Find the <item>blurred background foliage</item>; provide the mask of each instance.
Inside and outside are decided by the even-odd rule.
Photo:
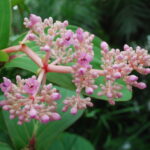
[[[57,20],[68,20],[70,24],[79,26],[93,33],[102,39],[107,41],[111,46],[122,48],[123,44],[127,43],[133,46],[139,45],[148,49],[150,49],[150,0],[11,0],[12,4],[13,15],[12,32],[12,41],[18,35],[26,30],[22,23],[24,17],[28,17],[30,13],[35,13],[33,14],[40,15],[43,19],[50,16]],[[110,106],[105,102],[93,99],[95,107],[87,110],[82,117],[75,124],[70,127],[67,131],[80,135],[90,140],[90,142],[94,145],[95,149],[100,150],[150,150],[150,98],[149,94],[150,88],[149,84],[150,82],[150,76],[145,77],[139,77],[143,80],[148,84],[148,88],[142,91],[137,89],[133,89],[133,97],[131,101],[122,103],[119,103],[115,106]],[[21,71],[16,69],[16,72],[11,72],[11,69],[9,72],[12,79],[12,73],[16,74]],[[23,72],[22,72],[25,76],[29,75]]]

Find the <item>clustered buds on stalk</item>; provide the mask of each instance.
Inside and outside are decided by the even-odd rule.
[[[16,117],[19,119],[18,124],[32,120],[30,119],[35,119],[45,123],[55,120],[59,120],[61,118],[57,111],[57,100],[61,98],[61,96],[57,90],[51,86],[52,84],[45,85],[46,72],[72,73],[73,78],[72,82],[76,85],[76,95],[69,97],[64,100],[64,106],[62,111],[66,111],[70,109],[71,114],[75,115],[80,109],[84,109],[88,106],[92,107],[93,105],[89,97],[86,98],[80,97],[82,90],[85,90],[86,94],[91,95],[98,86],[101,86],[101,91],[97,93],[100,96],[104,95],[108,98],[108,102],[113,105],[115,104],[115,100],[123,96],[121,92],[122,87],[117,80],[122,79],[126,84],[128,89],[132,91],[132,86],[142,89],[146,88],[146,84],[142,82],[138,82],[138,77],[132,74],[132,71],[135,70],[140,73],[146,75],[150,73],[150,63],[150,56],[146,50],[139,47],[135,50],[127,45],[124,45],[123,51],[116,49],[110,49],[106,42],[102,42],[100,46],[102,50],[101,51],[102,58],[101,59],[102,65],[100,66],[102,70],[93,69],[91,63],[94,57],[93,44],[94,35],[79,28],[74,32],[67,28],[69,22],[65,21],[64,22],[56,21],[55,23],[51,17],[42,21],[41,17],[31,14],[29,19],[25,18],[24,25],[30,30],[22,42],[23,44],[20,50],[28,55],[35,63],[39,65],[41,71],[37,80],[35,76],[27,79],[23,79],[19,76],[16,77],[16,84],[13,83],[8,79],[4,77],[0,87],[4,93],[6,100],[1,101],[0,104],[4,110],[10,111],[10,118],[12,119]],[[43,61],[38,55],[32,51],[24,44],[29,41],[34,41],[40,48],[40,50],[46,52]],[[104,77],[105,84],[96,85],[95,79],[103,75]],[[74,64],[68,67],[68,63]],[[63,67],[58,65],[63,64]]]
[[[57,113],[56,108],[57,110],[57,105],[56,100],[60,99],[61,97],[58,91],[54,88],[52,88],[52,84],[44,85],[40,90],[40,84],[34,75],[33,77],[23,80],[20,76],[16,76],[16,84],[12,83],[9,79],[5,78],[6,77],[3,78],[4,82],[0,84],[0,87],[4,93],[6,100],[0,101],[0,107],[1,105],[4,110],[6,110],[10,112],[10,119],[12,119],[16,117],[19,119],[18,124],[22,124],[24,122],[28,122],[33,118],[40,121],[44,123],[55,120],[59,120],[61,118],[59,114]]]
[[[101,45],[101,46],[102,52],[101,50],[102,58],[102,64],[101,66],[104,71],[105,81],[105,85],[100,85],[102,90],[102,91],[98,93],[99,96],[104,95],[105,95],[109,98],[109,102],[112,104],[116,104],[115,103],[114,99],[122,97],[122,93],[120,91],[123,87],[118,83],[115,81],[118,79],[122,79],[127,84],[127,88],[130,90],[132,90],[132,86],[142,89],[146,88],[146,84],[142,82],[138,82],[138,77],[134,75],[131,74],[133,70],[135,70],[140,73],[146,75],[150,73],[150,68],[146,68],[150,66],[150,54],[149,56],[147,50],[143,49],[138,46],[135,51],[133,48],[128,46],[129,45],[124,45],[124,49],[125,50],[121,51],[118,49],[110,49],[110,51],[108,45],[106,42],[102,42]]]

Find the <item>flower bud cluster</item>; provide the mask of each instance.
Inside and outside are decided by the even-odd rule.
[[[35,119],[41,121],[42,123],[46,123],[50,121],[58,120],[62,117],[57,113],[56,108],[57,110],[57,105],[56,100],[60,99],[61,97],[58,91],[54,88],[52,88],[52,84],[44,85],[40,90],[40,86],[38,81],[34,75],[33,77],[23,80],[20,76],[16,76],[16,84],[13,83],[8,79],[4,77],[4,82],[0,84],[0,87],[2,91],[3,91],[6,98],[6,100],[0,101],[0,105],[2,106],[3,110],[9,111],[10,115],[10,119],[12,119],[18,117],[18,124],[20,124],[20,125],[24,122],[28,122],[32,119]]]
[[[78,28],[75,33],[67,28],[68,24],[68,21],[61,22],[59,21],[53,22],[53,20],[51,17],[47,19],[45,19],[42,23],[42,19],[40,17],[33,14],[31,14],[29,19],[27,18],[24,19],[24,23],[26,27],[30,29],[30,30],[27,36],[27,40],[34,41],[35,41],[37,45],[39,45],[41,50],[47,52],[49,52],[51,58],[59,60],[58,64],[63,64],[71,62],[74,60],[74,55],[76,55],[76,52],[82,49],[83,50],[87,49],[92,51],[92,42],[94,35],[90,35],[88,32],[84,32],[81,28]]]
[[[118,49],[113,49],[109,50],[108,44],[106,42],[102,42],[101,45],[102,52],[101,50],[102,57],[102,64],[101,66],[104,71],[105,77],[105,85],[100,84],[102,91],[97,94],[100,95],[104,95],[108,97],[111,104],[114,104],[113,100],[116,98],[118,98],[122,97],[122,93],[119,91],[123,88],[122,87],[119,83],[116,83],[116,80],[122,78],[125,83],[126,83],[129,90],[132,90],[132,86],[142,89],[146,88],[146,84],[142,82],[138,82],[138,77],[134,75],[131,74],[133,70],[135,70],[142,74],[149,74],[150,72],[150,68],[146,68],[149,67],[150,67],[150,54],[149,56],[147,50],[137,47],[136,50],[133,50],[133,48],[128,46],[129,45],[124,45],[124,49],[125,50],[121,51]]]
[[[90,95],[93,94],[94,91],[97,87],[97,85],[95,85],[95,81],[94,79],[98,77],[98,75],[97,73],[92,71],[92,67],[90,64],[93,58],[93,52],[92,47],[87,43],[91,43],[94,37],[93,35],[89,36],[89,33],[85,32],[85,34],[82,29],[79,28],[76,32],[78,40],[80,44],[78,46],[77,51],[74,55],[74,59],[76,60],[76,63],[73,67],[72,65],[73,73],[73,80],[72,80],[75,85],[77,89],[76,90],[77,95],[70,98],[68,98],[64,101],[65,107],[64,105],[63,111],[66,111],[70,106],[71,108],[71,112],[72,114],[76,114],[79,109],[84,109],[88,106],[93,106],[91,102],[90,103],[91,99],[89,97],[84,99],[80,97],[80,94],[83,88],[84,90],[85,88],[85,92]],[[85,47],[83,47],[83,45],[88,45]],[[87,39],[86,37],[87,35]]]
[[[63,111],[65,112],[71,107],[70,113],[74,115],[78,112],[78,110],[82,109],[86,109],[88,107],[86,106],[92,107],[93,105],[90,98],[89,97],[85,98],[81,98],[78,94],[77,96],[73,96],[66,99],[65,99],[64,103],[65,105],[62,110]]]
[[[146,84],[142,82],[138,82],[138,77],[132,74],[132,71],[135,70],[140,73],[146,75],[150,73],[150,56],[146,50],[136,46],[135,50],[127,45],[124,45],[123,51],[116,49],[110,49],[106,42],[101,42],[101,53],[102,57],[101,59],[102,65],[100,66],[101,70],[92,69],[91,63],[94,56],[93,47],[93,42],[94,36],[80,28],[73,32],[72,30],[68,29],[68,21],[61,22],[59,21],[54,22],[51,17],[42,21],[41,17],[31,14],[29,19],[25,17],[24,24],[30,30],[22,42],[33,41],[40,47],[40,50],[46,52],[45,56],[43,60],[34,53],[30,49],[26,49],[22,46],[23,51],[39,66],[41,71],[37,80],[35,76],[27,79],[23,79],[19,76],[16,77],[16,84],[13,83],[8,79],[4,77],[0,87],[6,98],[6,100],[0,101],[2,108],[10,112],[10,118],[12,119],[18,117],[18,124],[22,124],[23,122],[27,122],[33,119],[39,120],[44,123],[55,120],[59,120],[61,118],[57,111],[57,104],[56,100],[60,99],[61,97],[58,91],[52,87],[52,84],[44,85],[46,78],[46,73],[51,72],[72,73],[73,77],[72,81],[76,87],[76,95],[65,99],[64,104],[63,111],[70,109],[71,114],[77,114],[78,110],[93,106],[90,97],[84,98],[80,97],[82,90],[85,90],[86,94],[91,95],[98,86],[95,83],[95,79],[102,75],[104,78],[104,84],[100,84],[101,90],[98,94],[98,96],[106,96],[110,104],[114,105],[116,99],[121,98],[123,95],[121,91],[124,85],[119,84],[121,78],[126,84],[128,89],[132,91],[132,86],[142,89],[146,88]],[[74,64],[71,66],[62,66],[65,64],[69,65]],[[49,64],[49,58],[52,62]],[[56,66],[60,64],[64,64],[61,66]]]

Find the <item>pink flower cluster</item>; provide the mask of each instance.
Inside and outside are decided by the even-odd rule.
[[[40,17],[33,14],[31,14],[29,19],[27,18],[25,18],[24,23],[26,27],[30,29],[29,34],[28,32],[27,39],[25,40],[35,41],[37,45],[39,45],[41,50],[50,53],[50,57],[53,59],[58,59],[60,60],[56,63],[59,64],[63,64],[68,63],[73,61],[75,53],[80,50],[83,49],[83,51],[86,49],[88,49],[92,51],[92,41],[94,36],[89,34],[88,32],[84,32],[80,27],[74,34],[74,32],[66,28],[68,25],[68,21],[61,22],[59,21],[53,22],[53,20],[51,17],[47,19],[45,19],[42,23],[42,19]]]
[[[40,86],[38,81],[35,76],[32,77],[24,80],[19,76],[17,76],[16,79],[17,84],[12,83],[10,80],[4,77],[4,82],[0,84],[0,87],[2,91],[3,91],[6,98],[6,100],[0,101],[0,105],[2,106],[3,110],[6,110],[10,112],[10,119],[12,119],[18,117],[19,121],[17,122],[21,125],[24,122],[28,122],[32,119],[35,119],[40,121],[43,123],[47,123],[47,122],[61,119],[60,115],[57,113],[56,108],[57,110],[57,105],[56,100],[60,99],[61,97],[57,90],[54,88],[52,88],[52,84],[44,85],[41,90],[39,88]]]
[[[74,59],[76,60],[76,64],[72,66],[73,72],[73,82],[77,88],[76,90],[77,96],[74,96],[70,98],[67,98],[64,102],[65,106],[63,107],[63,111],[67,111],[68,108],[71,107],[71,112],[72,114],[76,114],[79,108],[80,109],[84,109],[88,106],[92,106],[94,105],[90,102],[91,100],[89,97],[84,99],[84,98],[79,97],[81,92],[84,88],[86,93],[91,95],[97,87],[94,82],[96,81],[94,79],[98,77],[98,75],[97,73],[92,71],[92,67],[90,64],[93,58],[93,50],[92,46],[94,46],[91,44],[94,37],[95,36],[91,35],[87,32],[83,32],[83,30],[79,28],[76,32],[77,37],[78,41],[78,46],[75,53],[74,54]]]
[[[77,87],[77,96],[70,98],[67,99],[64,103],[65,105],[63,110],[65,110],[66,111],[69,107],[79,109],[84,109],[85,107],[86,106],[82,105],[83,101],[85,105],[89,105],[89,103],[85,102],[88,100],[84,99],[81,99],[79,95],[84,87],[87,94],[92,94],[93,92],[97,87],[94,83],[94,79],[99,76],[96,73],[92,72],[92,67],[90,64],[93,58],[94,53],[93,52],[93,45],[92,43],[94,36],[88,32],[84,32],[83,29],[79,28],[74,32],[66,28],[68,26],[68,22],[66,21],[63,22],[57,21],[54,24],[52,18],[46,19],[42,22],[40,18],[38,16],[31,14],[30,18],[29,19],[25,18],[25,20],[24,24],[25,24],[27,28],[30,28],[30,31],[27,37],[28,40],[35,41],[39,45],[41,50],[45,51],[50,53],[50,58],[57,60],[57,64],[62,64],[71,62],[75,61],[76,64],[72,67],[73,69],[73,76],[74,80],[73,81]],[[47,29],[47,32],[45,32],[45,29]],[[90,98],[88,98],[89,102]],[[92,105],[91,103],[90,106]]]
[[[122,97],[123,95],[121,91],[123,89],[123,85],[119,84],[119,79],[123,80],[129,90],[132,90],[132,86],[142,89],[146,88],[146,84],[142,82],[138,82],[138,77],[132,74],[132,71],[135,70],[140,73],[146,75],[150,73],[150,56],[146,50],[138,47],[135,50],[127,45],[124,45],[123,51],[116,49],[110,49],[106,42],[102,42],[100,46],[102,50],[101,51],[102,56],[101,61],[102,63],[101,70],[93,69],[91,63],[94,57],[93,44],[94,35],[87,32],[80,28],[73,32],[72,30],[68,29],[68,21],[61,22],[59,21],[54,22],[51,17],[42,21],[41,17],[31,14],[29,19],[25,17],[24,23],[27,28],[29,28],[29,32],[22,42],[21,51],[27,54],[40,68],[40,73],[38,79],[34,76],[25,80],[18,76],[16,77],[17,83],[15,84],[5,77],[3,78],[4,82],[0,84],[0,88],[4,93],[6,100],[0,101],[2,108],[10,112],[10,118],[12,119],[16,117],[19,119],[18,124],[32,120],[30,119],[35,119],[45,123],[55,120],[59,120],[61,118],[57,111],[57,104],[56,100],[60,99],[61,97],[58,91],[52,87],[52,84],[44,85],[46,78],[46,73],[49,72],[72,73],[73,78],[72,82],[76,85],[76,95],[69,97],[64,100],[64,105],[62,111],[66,111],[70,109],[71,114],[77,114],[78,110],[93,106],[90,97],[84,98],[80,96],[82,91],[85,90],[86,94],[91,95],[98,86],[95,82],[95,79],[101,76],[104,76],[104,84],[100,84],[101,91],[97,93],[100,96],[106,96],[110,104],[114,105],[116,100]],[[34,41],[40,48],[40,50],[46,52],[44,58],[42,59],[34,52],[24,44],[29,41]],[[61,66],[57,65],[64,64]]]
[[[142,82],[138,82],[138,77],[134,75],[131,74],[133,70],[135,70],[140,73],[143,74],[149,74],[150,72],[150,68],[146,68],[149,67],[150,67],[150,54],[149,56],[147,50],[143,49],[138,46],[135,51],[133,48],[128,46],[129,45],[124,45],[124,49],[125,50],[121,51],[118,49],[113,49],[109,50],[108,44],[106,42],[102,42],[101,45],[102,52],[101,50],[102,58],[102,64],[101,66],[104,71],[105,77],[105,85],[100,84],[102,91],[98,93],[99,96],[104,95],[108,97],[110,103],[113,104],[114,104],[114,99],[122,97],[122,93],[120,91],[123,87],[118,83],[115,81],[118,79],[124,79],[122,80],[126,83],[129,90],[132,90],[132,86],[142,89],[146,88],[146,84]]]

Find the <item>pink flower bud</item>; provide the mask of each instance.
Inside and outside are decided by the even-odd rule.
[[[68,30],[65,34],[63,38],[63,44],[67,46],[71,46],[69,45],[73,44],[73,39],[72,41],[73,33],[71,30]]]
[[[77,34],[77,38],[79,41],[80,42],[84,41],[83,40],[83,30],[80,28],[78,28],[76,32]]]
[[[61,116],[57,113],[53,113],[52,116],[53,119],[56,120],[60,120],[61,118]]]
[[[90,95],[91,94],[93,94],[93,88],[89,87],[87,87],[85,91],[86,93]]]
[[[150,74],[150,68],[146,68],[145,70],[145,74]]]
[[[41,19],[42,18],[33,14],[31,14],[30,17],[30,26],[28,27],[32,27],[36,24],[42,21]]]
[[[36,37],[34,34],[30,33],[27,38],[28,40],[33,41],[37,38]]]
[[[41,50],[47,52],[49,52],[51,50],[49,46],[47,45],[43,46],[45,47],[41,47]]]
[[[65,27],[68,26],[68,21],[66,19],[63,23]]]
[[[106,79],[109,80],[111,80],[112,77],[110,75],[106,75]]]
[[[14,119],[15,117],[15,115],[10,115],[9,117],[10,119]]]
[[[1,91],[2,90],[5,94],[5,92],[9,92],[11,90],[12,84],[10,80],[4,77],[3,78],[4,82],[0,84]]]
[[[104,52],[108,52],[108,44],[104,41],[100,43],[102,44],[100,45],[102,49]]]
[[[61,98],[61,95],[59,93],[55,92],[54,94],[53,92],[51,96],[52,100],[57,100]]]
[[[41,122],[44,123],[48,123],[50,120],[49,116],[45,114],[45,116],[44,114],[41,118]]]
[[[90,55],[90,54],[83,52],[82,52],[79,54],[78,63],[83,66],[88,66],[89,64],[90,61],[91,63],[93,56]]]
[[[115,64],[113,65],[113,69],[118,69],[119,67],[119,65]]]
[[[6,105],[2,107],[3,109],[4,110],[8,111],[10,109],[9,106],[10,105]]]
[[[16,111],[12,109],[8,112],[10,112],[10,114],[14,114],[15,112]]]
[[[124,48],[125,51],[130,49],[130,47],[126,44],[125,43]]]
[[[109,98],[112,98],[113,96],[114,95],[110,92],[109,92],[105,95]]]
[[[121,55],[117,56],[117,58],[118,60],[122,60],[124,58],[122,57],[124,56]]]
[[[108,104],[115,105],[115,101],[113,100],[109,100],[108,102],[110,103]]]
[[[62,110],[64,112],[66,112],[68,110],[68,106],[64,106]]]
[[[79,70],[79,74],[82,75],[86,72],[86,68],[80,68]]]
[[[0,101],[0,106],[2,106],[6,105],[6,101],[4,100],[2,101]]]
[[[71,108],[71,113],[72,115],[76,115],[77,111],[78,111],[76,107],[72,107],[74,108]]]
[[[114,78],[117,79],[121,78],[121,73],[119,72],[115,72],[114,74]]]
[[[17,118],[19,118],[19,120],[23,121],[24,120],[24,116],[22,115],[21,115]]]
[[[137,86],[137,87],[141,89],[145,89],[147,87],[145,83],[141,82],[139,82]]]
[[[29,111],[29,115],[31,118],[35,118],[37,114],[37,111],[33,108]]]
[[[22,121],[17,121],[19,122],[16,124],[21,125],[24,123]]]
[[[117,97],[120,98],[123,96],[122,93],[117,93]]]
[[[127,81],[129,82],[133,82],[138,80],[138,77],[134,75],[130,75],[129,77],[128,75]]]
[[[31,78],[26,79],[26,80],[25,84],[23,88],[25,92],[29,94],[33,94],[36,93],[39,87],[40,86],[38,81],[33,77]]]

